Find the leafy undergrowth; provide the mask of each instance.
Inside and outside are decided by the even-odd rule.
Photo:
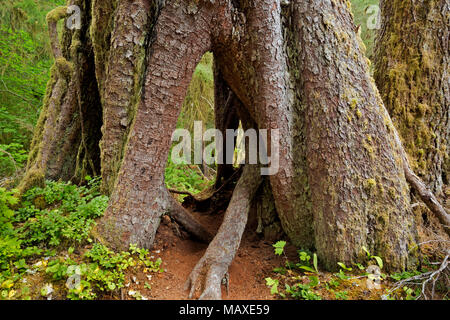
[[[95,243],[91,235],[91,229],[95,224],[95,219],[102,216],[109,199],[98,192],[99,180],[88,178],[88,185],[79,187],[69,183],[47,182],[45,187],[30,189],[20,200],[15,194],[15,190],[10,191],[0,188],[0,299],[70,299],[75,300],[84,299],[121,298],[121,290],[125,285],[126,272],[136,272],[147,274],[162,272],[160,259],[154,259],[147,250],[131,245],[128,251],[116,253],[99,243]],[[136,299],[146,299],[139,292],[130,290],[129,295]]]
[[[214,179],[209,180],[204,177],[201,172],[197,165],[177,164],[173,163],[172,159],[169,158],[167,166],[165,170],[165,180],[167,188],[175,189],[179,191],[185,191],[194,194],[198,193],[210,186],[214,183]],[[182,198],[180,196],[180,201]]]
[[[274,276],[265,278],[266,283],[272,295],[279,299],[320,300],[413,300],[420,298],[422,290],[422,283],[415,283],[415,285],[397,285],[403,280],[437,269],[438,265],[433,265],[425,260],[421,270],[417,271],[388,274],[383,273],[383,262],[382,258],[371,254],[366,248],[362,248],[367,256],[367,266],[358,263],[352,266],[347,266],[343,263],[338,263],[339,273],[321,272],[318,267],[317,255],[308,251],[297,250],[297,262],[288,261],[285,251],[286,241],[279,241],[273,245],[276,255],[285,255],[285,265],[274,269]],[[436,294],[442,299],[447,300],[449,289],[439,282],[436,287]]]
[[[99,193],[99,180],[87,177],[88,185],[81,186],[60,182],[47,182],[44,188],[33,188],[19,199],[15,192],[0,188],[0,299],[66,299],[79,300],[102,299],[148,299],[140,292],[151,294],[152,275],[157,282],[158,274],[163,272],[161,259],[153,256],[159,254],[158,250],[153,252],[131,245],[128,251],[115,252],[95,240],[91,230],[108,205],[108,198]],[[422,283],[399,285],[399,281],[423,275],[439,268],[439,264],[433,264],[424,259],[421,271],[387,274],[383,272],[383,260],[362,247],[367,257],[365,265],[357,264],[350,266],[338,262],[339,273],[322,272],[319,268],[319,262],[316,253],[296,249],[279,240],[274,246],[276,255],[284,256],[285,264],[273,270],[273,274],[266,274],[260,281],[265,281],[275,299],[295,299],[308,300],[331,299],[343,300],[352,299],[417,299],[421,296]],[[437,281],[436,297],[447,300],[448,289]],[[195,186],[189,183],[186,188],[195,190]],[[293,251],[287,254],[288,247]]]

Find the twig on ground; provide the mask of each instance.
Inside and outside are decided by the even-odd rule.
[[[437,270],[424,273],[414,276],[410,278],[401,280],[395,283],[391,290],[389,290],[385,297],[398,290],[406,285],[412,285],[421,286],[422,288],[420,295],[415,299],[419,300],[421,297],[425,300],[430,300],[426,292],[428,285],[431,281],[431,294],[430,298],[434,300],[435,292],[435,287],[438,280],[443,276],[446,278],[446,282],[449,283],[449,276],[446,274],[450,271],[448,267],[449,261],[450,251],[448,251],[446,256],[442,262]]]

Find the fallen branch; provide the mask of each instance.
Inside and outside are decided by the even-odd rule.
[[[432,283],[431,295],[431,299],[435,298],[434,297],[435,291],[435,285],[437,281],[439,278],[447,268],[448,267],[448,263],[449,255],[447,254],[439,269],[431,273],[431,274],[428,279],[423,282],[421,295],[423,295],[424,299],[427,300],[427,297],[425,292],[427,284],[431,281]]]
[[[448,287],[449,279],[447,274],[445,273],[449,271],[448,267],[449,261],[449,254],[447,254],[440,266],[437,270],[424,273],[396,282],[393,287],[384,297],[388,297],[392,293],[400,289],[406,285],[421,285],[422,288],[421,293],[417,298],[417,300],[423,297],[424,300],[428,300],[428,297],[426,293],[427,286],[431,281],[431,299],[434,299],[435,291],[435,287],[436,283],[443,274],[447,277],[447,285]]]
[[[417,191],[420,198],[435,215],[443,226],[446,232],[450,237],[450,215],[446,212],[444,208],[439,202],[436,197],[420,178],[417,176],[411,168],[408,160],[406,152],[399,137],[398,133],[394,125],[392,123],[394,138],[399,148],[403,162],[403,166],[405,177],[407,181],[413,189]],[[386,116],[390,118],[390,117],[386,110]]]

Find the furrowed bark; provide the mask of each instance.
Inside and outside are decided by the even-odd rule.
[[[295,245],[305,248],[314,248],[314,239],[312,232],[312,214],[307,174],[305,144],[301,101],[295,83],[299,76],[292,67],[296,62],[294,54],[287,57],[286,47],[292,47],[292,51],[300,49],[293,41],[283,42],[293,32],[287,10],[281,8],[279,2],[264,1],[256,3],[237,0],[232,6],[226,6],[220,23],[223,27],[214,42],[213,50],[224,79],[243,104],[260,129],[279,129],[280,143],[280,156],[279,171],[270,178],[276,208],[284,230]]]
[[[450,171],[450,118],[449,114],[450,106],[450,50],[449,46],[450,32],[450,5],[447,0],[425,1],[382,0],[380,4],[381,8],[381,26],[376,43],[375,58],[375,79],[386,107],[400,135],[412,169],[437,195],[441,195],[445,184],[449,184]]]
[[[104,103],[104,91],[107,71],[109,64],[108,60],[111,47],[111,36],[114,26],[114,18],[118,0],[92,0],[91,4],[92,20],[90,27],[90,33],[92,40],[93,49],[95,56],[95,67],[96,77],[100,94],[101,94],[102,104]]]
[[[369,68],[346,3],[314,0],[297,3],[293,20],[297,21],[298,40],[302,49],[300,56],[300,70],[303,80],[302,85],[307,111],[307,142],[309,173],[314,211],[314,226],[317,252],[320,259],[328,269],[336,269],[337,262],[351,263],[363,258],[362,245],[384,258],[388,270],[413,268],[417,262],[417,253],[410,250],[416,243],[416,232],[414,219],[410,209],[410,200],[404,172],[401,146],[396,145],[394,132],[390,128],[390,121],[377,90],[369,74]]]
[[[405,177],[408,182],[414,190],[416,190],[420,198],[427,206],[431,211],[438,219],[444,228],[444,229],[450,237],[450,216],[434,194],[425,184],[414,172],[410,166],[406,152],[403,148],[399,135],[396,129],[391,124],[391,129],[394,134],[396,143],[401,150],[403,162]]]
[[[298,209],[299,202],[296,193],[304,187],[295,183],[294,147],[293,134],[292,130],[294,123],[293,101],[294,101],[293,93],[290,89],[289,76],[286,55],[283,44],[284,38],[283,31],[281,6],[280,1],[275,2],[267,0],[255,6],[253,16],[250,21],[250,31],[256,34],[258,40],[253,43],[254,48],[259,56],[254,66],[255,70],[258,75],[257,82],[257,91],[253,97],[255,105],[258,109],[256,120],[260,129],[268,129],[270,137],[274,129],[278,130],[280,141],[279,150],[271,150],[269,145],[268,150],[273,158],[276,154],[279,158],[279,167],[277,171],[270,173],[269,177],[276,208],[285,232],[297,246],[308,248],[313,247],[313,242],[311,225],[306,224],[311,221],[307,216],[303,220]]]
[[[171,143],[171,136],[176,125],[181,106],[194,70],[204,53],[209,50],[211,44],[208,32],[209,25],[202,20],[194,18],[190,9],[183,3],[167,3],[162,10],[155,28],[155,38],[151,46],[142,98],[138,107],[115,189],[111,197],[110,204],[99,224],[98,228],[103,238],[115,248],[126,248],[131,243],[135,243],[142,247],[151,247],[160,222],[161,214],[179,210],[179,208],[172,209],[174,204],[164,184],[164,173]],[[209,15],[207,8],[203,8],[205,17]]]
[[[108,59],[108,66],[103,87],[102,97],[103,103],[103,121],[101,146],[102,190],[108,194],[113,190],[114,184],[121,165],[128,136],[137,106],[139,102],[145,69],[146,55],[149,38],[153,32],[151,23],[156,19],[159,12],[159,6],[151,5],[151,1],[145,0],[134,1],[126,0],[119,2],[115,15],[114,22],[115,27],[111,35],[111,42]],[[98,77],[103,76],[98,73]]]
[[[42,184],[45,179],[59,180],[57,179],[80,181],[88,174],[92,174],[99,171],[99,154],[98,147],[101,110],[95,78],[92,48],[90,44],[88,28],[90,20],[90,14],[83,15],[82,26],[80,30],[70,31],[67,27],[63,29],[61,45],[60,47],[56,27],[57,22],[67,16],[67,7],[59,7],[48,14],[49,31],[55,63],[52,69],[41,114],[36,127],[28,162],[26,174],[19,187],[22,192],[37,184]],[[71,1],[89,14],[89,7],[86,1]]]

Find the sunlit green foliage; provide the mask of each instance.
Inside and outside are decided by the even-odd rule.
[[[117,293],[124,285],[126,269],[139,268],[143,273],[162,272],[161,259],[153,259],[148,250],[131,245],[128,251],[116,252],[99,243],[94,243],[91,233],[96,218],[102,216],[108,202],[108,198],[99,194],[99,179],[87,177],[88,185],[79,187],[69,183],[47,181],[45,188],[32,188],[20,199],[15,195],[15,191],[10,191],[0,188],[0,299],[30,299],[30,288],[23,284],[28,276],[38,274],[45,279],[40,280],[37,293],[45,298],[50,296],[55,287],[59,287],[59,295],[63,294],[62,298],[90,300],[96,298],[103,293]],[[135,299],[144,298],[141,294],[136,294]]]

